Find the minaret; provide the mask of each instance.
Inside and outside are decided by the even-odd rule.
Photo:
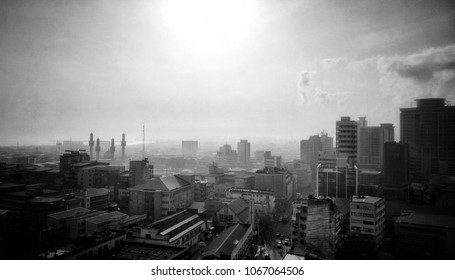
[[[114,146],[114,138],[112,138],[111,143],[110,152],[111,156],[111,160],[114,160],[115,144]]]
[[[90,160],[93,160],[93,150],[94,144],[93,137],[93,133],[90,133],[90,139],[89,143],[90,151]]]
[[[122,156],[121,161],[122,159],[122,165],[125,164],[125,148],[126,144],[125,137],[125,133],[123,133],[122,136],[121,146],[122,148]]]
[[[96,150],[96,160],[99,161],[99,156],[101,148],[100,146],[100,142],[99,138],[97,138],[96,143],[95,152]]]
[[[143,124],[143,132],[142,147],[142,159],[146,158],[145,157],[145,124]]]

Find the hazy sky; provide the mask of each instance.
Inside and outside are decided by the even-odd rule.
[[[233,0],[139,1],[108,0],[40,1],[0,0],[0,144],[30,143],[36,141],[45,144],[58,139],[86,140],[91,132],[102,139],[120,139],[123,131],[129,141],[141,139],[143,122],[146,126],[147,138],[205,139],[270,137],[301,139],[325,130],[334,137],[336,121],[343,115],[355,118],[366,116],[371,126],[393,121],[399,134],[399,107],[409,107],[414,98],[436,96],[448,97],[455,105],[455,1],[300,0],[252,1]]]

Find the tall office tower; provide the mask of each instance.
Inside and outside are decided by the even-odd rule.
[[[383,181],[382,179],[384,196],[386,200],[397,200],[406,201],[408,200],[409,174],[409,148],[407,144],[392,142],[384,143],[383,172]]]
[[[112,138],[111,143],[111,147],[109,148],[110,154],[110,159],[113,160],[114,160],[115,146],[114,142],[114,138]]]
[[[238,158],[239,164],[244,166],[249,164],[250,160],[250,142],[249,144],[248,140],[240,140],[237,145]]]
[[[360,123],[362,122],[366,123],[366,120],[359,121],[358,133],[357,138],[358,139],[357,146],[357,163],[362,167],[377,169],[381,167],[382,165],[383,152],[384,148],[384,143],[390,142],[394,142],[394,128],[393,124],[382,124],[379,126],[362,126]]]
[[[96,143],[95,152],[96,150],[96,160],[99,161],[99,156],[101,149],[100,145],[100,141],[99,138],[97,138]]]
[[[197,155],[198,149],[198,141],[185,140],[187,141],[182,141],[182,153],[184,157],[195,156]]]
[[[350,117],[341,117],[340,121],[336,121],[336,151],[338,155],[342,155],[350,156],[356,158],[357,156],[357,127],[358,125],[356,121],[350,119]]]
[[[266,151],[264,154],[264,164],[265,168],[275,168],[273,167],[281,168],[282,166],[282,157],[280,156],[272,156],[270,151]]]
[[[93,157],[93,148],[94,146],[93,133],[90,133],[90,139],[89,143],[90,151],[90,158],[92,161]]]
[[[153,165],[150,165],[147,158],[141,160],[134,161],[130,161],[129,170],[129,175],[130,173],[129,180],[130,186],[136,186],[142,184],[147,180],[152,178],[153,176]]]
[[[455,106],[449,106],[445,105],[445,99],[441,98],[430,98],[426,99],[417,99],[417,108],[400,108],[400,126],[401,142],[409,144],[410,168],[410,174],[413,180],[418,181],[424,181],[433,178],[439,178],[446,180],[450,177],[455,176]]]
[[[333,152],[333,137],[329,137],[325,131],[321,131],[321,135],[316,135],[310,136],[308,140],[301,140],[300,145],[300,160],[306,163],[315,163],[318,161],[318,157],[323,154],[327,155]]]

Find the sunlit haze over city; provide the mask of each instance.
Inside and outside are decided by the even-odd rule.
[[[355,118],[365,115],[371,124],[394,123],[399,136],[399,107],[415,106],[414,99],[425,97],[444,97],[454,103],[455,16],[452,1],[331,1],[327,0],[243,1],[201,0],[183,1],[0,1],[0,145],[47,144],[56,140],[88,140],[88,133],[93,132],[103,139],[118,138],[123,131],[133,140],[142,140],[142,123],[146,126],[146,139],[233,139],[263,137],[298,140],[325,130],[334,137],[336,120],[345,115]]]

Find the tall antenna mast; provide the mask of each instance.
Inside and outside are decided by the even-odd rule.
[[[142,159],[145,159],[145,124],[143,124],[143,134],[142,145],[143,143],[142,148]]]

